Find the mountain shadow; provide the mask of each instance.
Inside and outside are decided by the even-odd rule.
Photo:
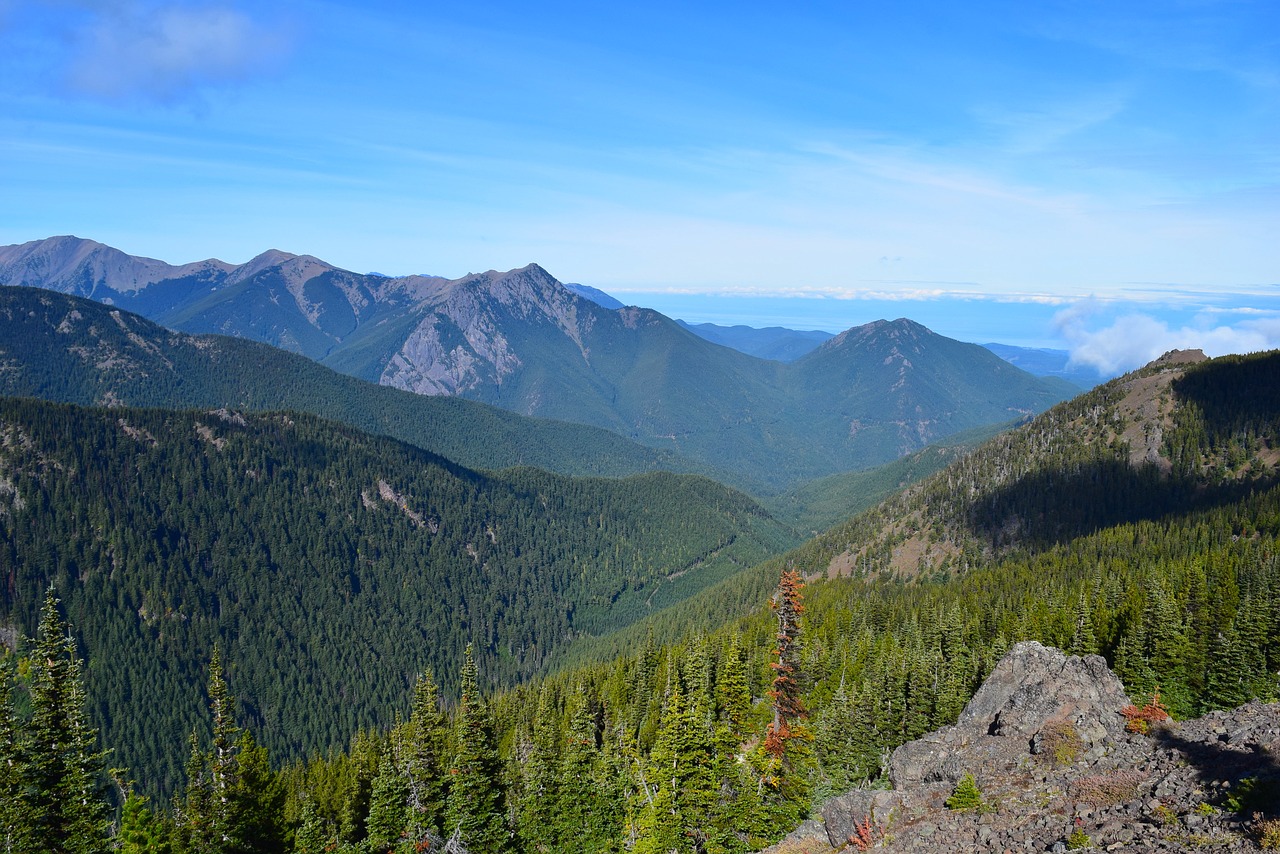
[[[1266,478],[1210,484],[1189,475],[1168,475],[1153,463],[1135,467],[1127,461],[1115,458],[1073,463],[1072,467],[1038,470],[994,490],[971,504],[964,513],[963,524],[969,533],[1000,550],[1021,546],[1039,551],[1113,526],[1178,517],[1191,513],[1230,505],[1276,486],[1280,479],[1274,474]]]
[[[1280,351],[1259,354],[1222,357],[1202,364],[1173,382],[1172,389],[1179,398],[1198,407],[1207,437],[1220,443],[1242,433],[1252,435],[1277,435],[1280,427]]]

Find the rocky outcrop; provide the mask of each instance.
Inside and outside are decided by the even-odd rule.
[[[1070,727],[1095,758],[1105,750],[1104,743],[1121,735],[1125,724],[1119,711],[1130,703],[1122,685],[1101,656],[1072,657],[1034,642],[1022,642],[1005,655],[963,711],[957,723],[897,748],[890,759],[889,778],[895,789],[928,782],[953,782],[1010,752],[1035,749],[1035,741],[1047,726]]]
[[[871,850],[890,852],[1059,852],[1074,848],[1124,852],[1257,851],[1263,821],[1280,820],[1280,704],[1259,702],[1185,722],[1157,724],[1146,734],[1127,732],[1122,710],[1130,703],[1119,681],[1099,656],[1076,657],[1030,642],[1018,644],[1001,660],[955,724],[896,749],[888,765],[893,789],[852,791],[823,805],[820,823],[808,823],[773,849],[777,854],[867,850],[867,828]],[[945,804],[960,777],[972,774],[983,796],[981,809],[949,810]]]

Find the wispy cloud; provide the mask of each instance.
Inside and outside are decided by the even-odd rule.
[[[1053,148],[1066,138],[1107,122],[1118,115],[1125,109],[1130,97],[1129,91],[1116,90],[1103,92],[1071,102],[1038,104],[1031,106],[1013,108],[990,105],[975,106],[973,112],[980,121],[996,130],[1004,137],[1004,148],[1011,153],[1022,154],[1041,152]]]
[[[140,99],[163,103],[176,102],[203,88],[241,82],[266,69],[288,51],[291,38],[278,26],[269,26],[228,5],[194,5],[167,3],[157,6],[131,2],[90,3],[87,16],[73,36],[75,50],[66,78],[74,92],[108,100]]]

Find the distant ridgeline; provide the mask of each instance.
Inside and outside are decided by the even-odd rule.
[[[525,465],[571,475],[623,476],[657,469],[713,474],[709,468],[669,452],[643,447],[604,429],[527,417],[456,397],[420,395],[355,379],[283,350],[235,337],[175,333],[139,316],[86,299],[36,289],[0,287],[0,394],[86,405],[255,410],[308,412],[414,444],[468,467],[494,469]]]
[[[885,463],[960,431],[1022,419],[1074,394],[1078,389],[1059,379],[1034,377],[979,346],[944,338],[908,320],[879,321],[847,330],[789,364],[763,359],[711,343],[655,311],[633,307],[608,309],[571,291],[536,264],[504,273],[490,271],[457,279],[368,276],[337,269],[315,258],[271,251],[239,266],[211,260],[175,267],[70,236],[0,248],[0,284],[39,287],[103,301],[187,333],[217,333],[252,339],[298,353],[350,376],[427,395],[465,397],[517,413],[602,427],[635,442],[692,460],[722,480],[757,494],[769,494],[817,477]]]

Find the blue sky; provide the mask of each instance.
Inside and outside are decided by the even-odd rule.
[[[174,263],[213,257],[240,263],[270,247],[313,255],[351,270],[456,275],[538,262],[561,280],[581,282],[687,320],[837,330],[881,317],[908,316],[954,338],[1070,348],[1078,360],[1111,370],[1133,366],[1176,345],[1226,353],[1280,345],[1280,3],[1260,2],[972,2],[700,4],[201,2],[166,0],[0,0],[0,245],[69,232]]]

